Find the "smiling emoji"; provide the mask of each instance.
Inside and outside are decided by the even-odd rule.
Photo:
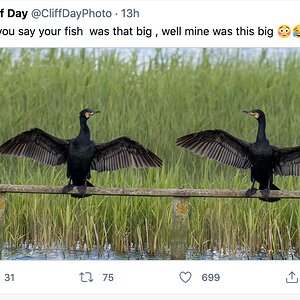
[[[278,29],[278,35],[282,38],[288,38],[290,36],[291,32],[291,30],[289,26],[285,25],[281,25]]]
[[[300,25],[296,25],[293,29],[293,36],[297,38],[300,38]]]

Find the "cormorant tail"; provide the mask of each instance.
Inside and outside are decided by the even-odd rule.
[[[280,198],[258,198],[261,200],[265,202],[272,202],[270,203],[276,202],[282,199]],[[270,185],[270,190],[280,190],[280,188],[279,188],[275,185],[272,183]],[[261,186],[259,186],[259,189],[261,189]]]
[[[87,187],[96,187],[94,185],[87,180],[86,183],[87,181]],[[277,187],[277,189],[278,189],[278,188]]]

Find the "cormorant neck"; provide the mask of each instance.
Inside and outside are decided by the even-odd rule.
[[[266,128],[266,123],[265,116],[260,116],[258,120],[259,126],[258,124],[258,129],[256,142],[263,142],[267,141],[265,130]]]
[[[85,140],[90,141],[90,131],[88,126],[87,125],[87,119],[85,117],[81,116],[80,117],[80,132],[78,137],[82,140]]]

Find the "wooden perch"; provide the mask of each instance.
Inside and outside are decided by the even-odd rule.
[[[217,189],[188,189],[182,188],[159,189],[147,188],[149,189],[141,188],[99,188],[95,187],[93,188],[89,187],[87,190],[87,195],[99,195],[122,196],[134,196],[157,197],[196,197],[203,198],[201,197],[210,198],[246,198],[245,195],[246,190]],[[20,185],[0,184],[0,193],[20,193],[43,194],[62,194],[62,186],[30,185]],[[271,191],[269,197],[270,198],[300,198],[300,191],[285,191]],[[260,191],[258,191],[250,198],[257,198],[262,197]],[[78,194],[76,187],[68,194]]]

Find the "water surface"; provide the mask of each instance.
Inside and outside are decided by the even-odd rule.
[[[133,247],[126,253],[119,253],[113,250],[110,245],[106,246],[100,251],[95,250],[88,252],[83,249],[67,250],[63,250],[60,246],[52,249],[42,249],[36,248],[31,245],[24,246],[17,249],[6,247],[3,251],[3,259],[8,260],[170,260],[171,258],[170,254],[160,254],[152,255],[146,252],[139,252]],[[288,253],[284,254],[279,253],[275,255],[271,255],[262,249],[260,253],[255,255],[249,254],[247,250],[243,249],[239,249],[233,253],[223,250],[220,252],[210,249],[203,253],[199,253],[193,249],[189,248],[187,251],[187,260],[299,260],[300,257],[297,256],[294,249],[290,249]]]

